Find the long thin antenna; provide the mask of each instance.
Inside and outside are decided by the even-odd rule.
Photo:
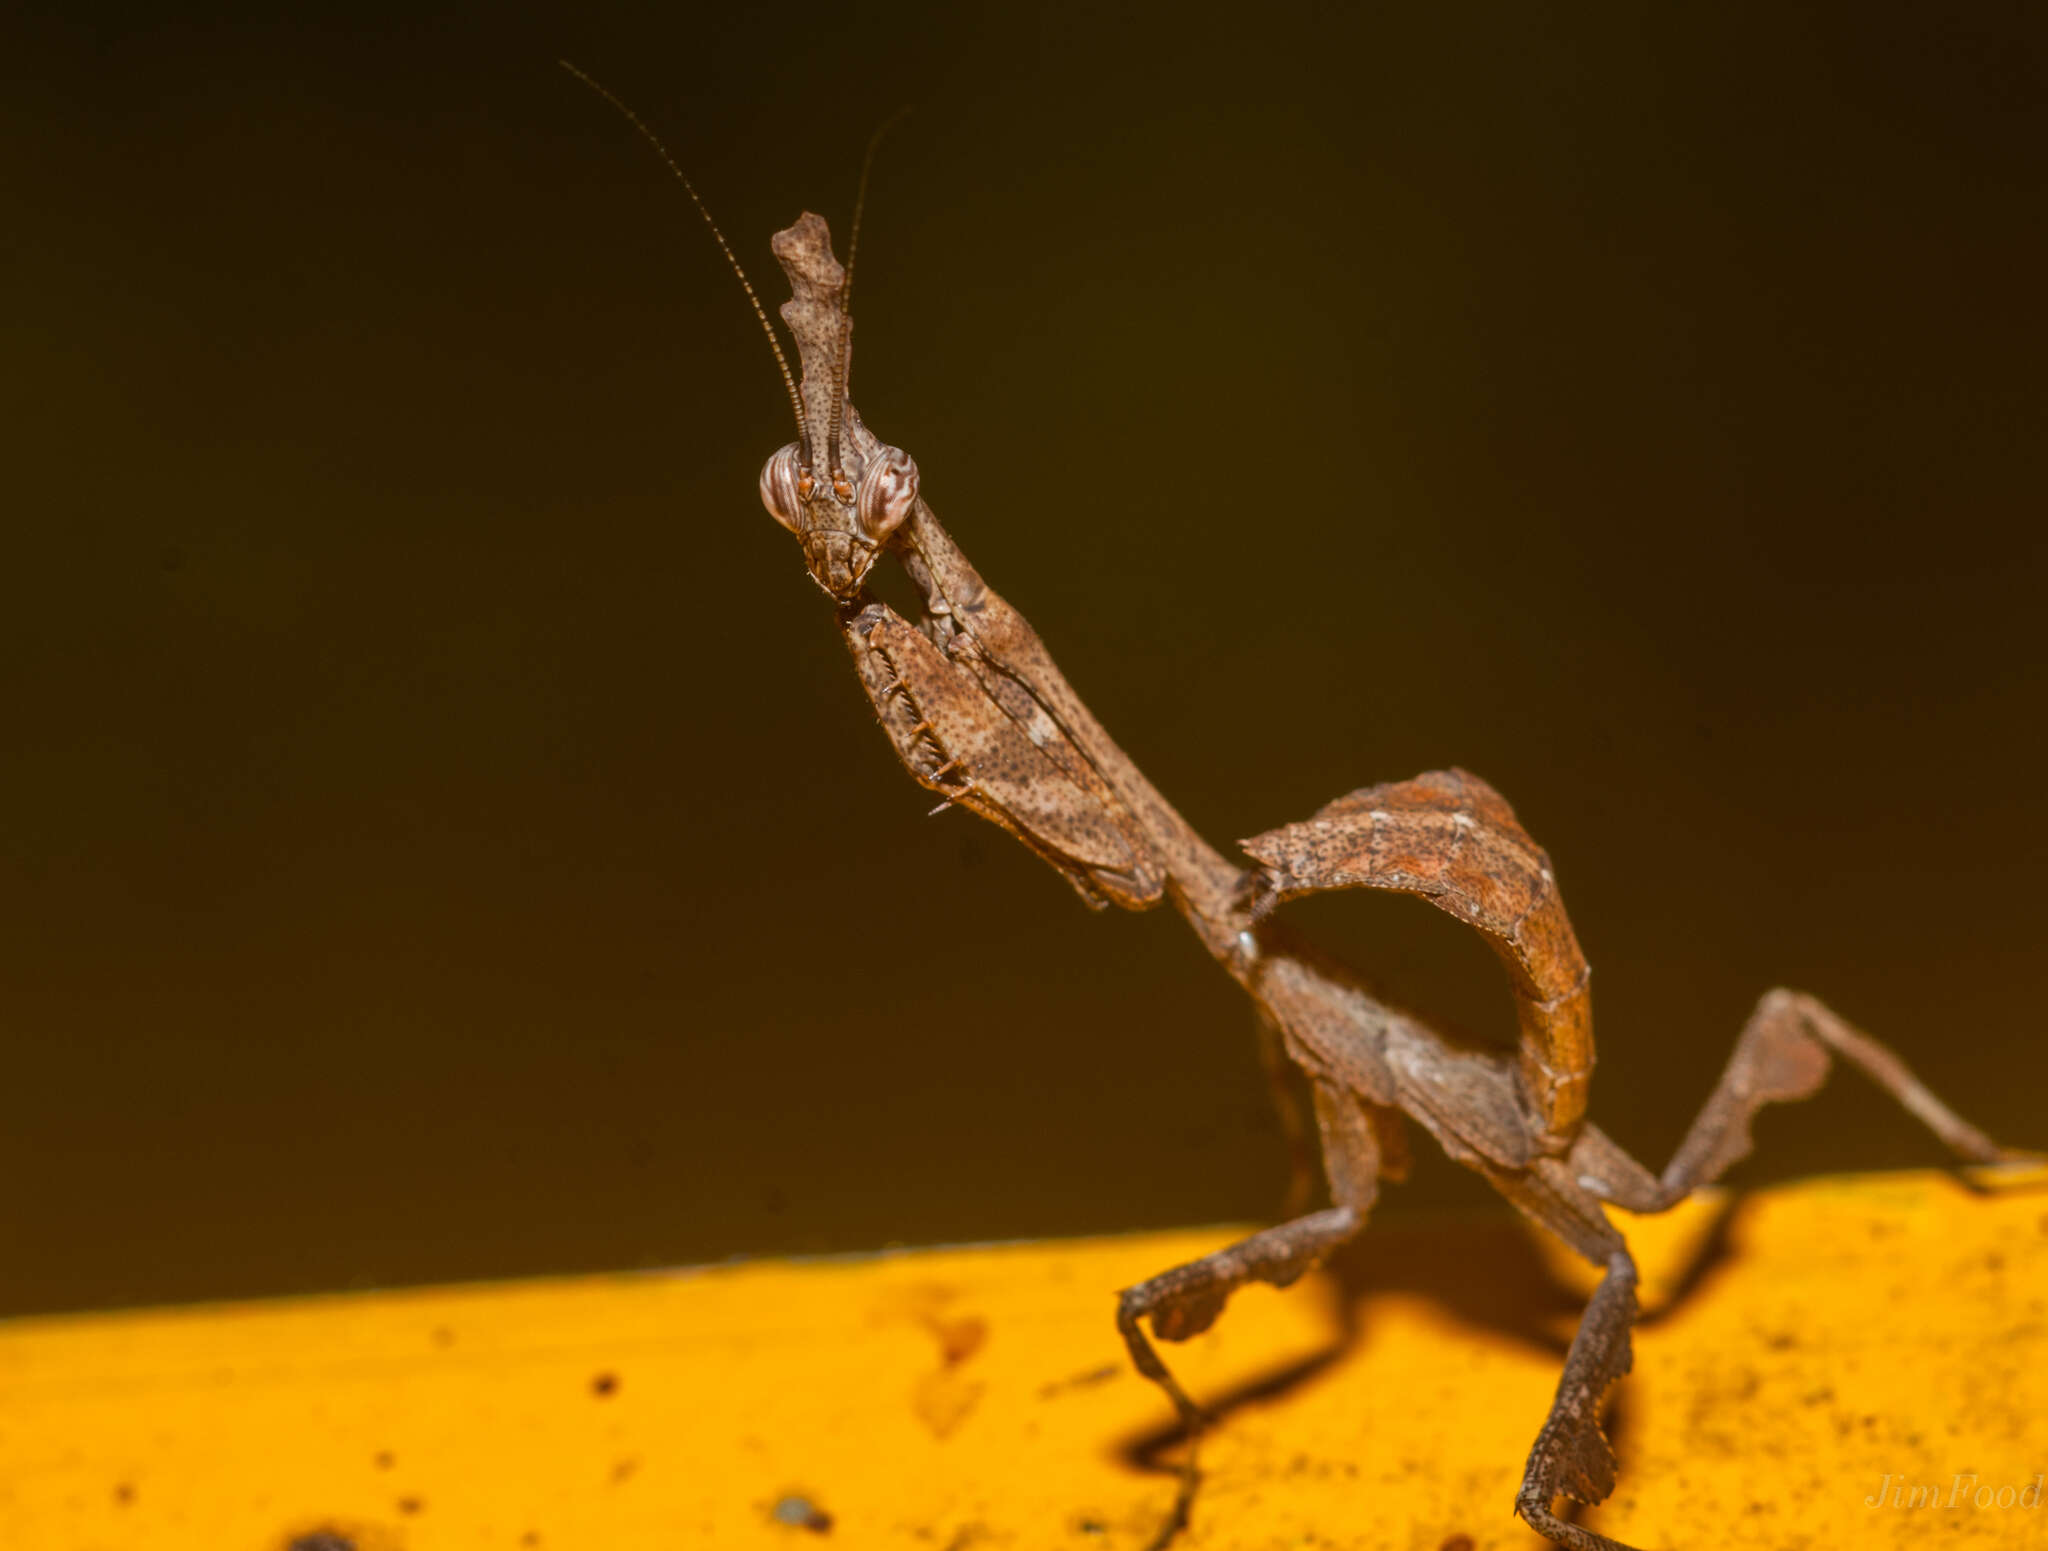
[[[843,404],[848,394],[847,363],[851,325],[850,305],[861,224],[873,160],[883,137],[890,128],[911,110],[907,103],[895,111],[875,129],[865,149],[853,213],[845,274],[840,297],[841,320],[837,344],[828,430],[828,468],[836,490],[845,484],[838,455]]]
[[[785,354],[764,307],[736,255],[705,204],[667,148],[646,123],[614,93],[569,60],[560,59],[559,65],[613,106],[648,141],[685,190],[704,220],[741,284],[759,320],[773,352],[793,408],[806,464],[811,458],[811,444],[803,402]],[[834,417],[836,422],[837,408],[835,400]]]

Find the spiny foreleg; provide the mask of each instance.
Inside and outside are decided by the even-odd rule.
[[[887,606],[870,602],[841,611],[841,630],[872,706],[904,766],[920,784],[1011,832],[1058,869],[1091,904],[1144,908],[1160,899],[1164,883],[1148,848],[1099,793],[1071,776],[1042,732],[1038,738],[992,695],[977,676]]]

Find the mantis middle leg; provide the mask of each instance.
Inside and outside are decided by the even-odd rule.
[[[1333,1203],[1330,1208],[1293,1219],[1127,1288],[1119,1296],[1117,1323],[1135,1366],[1171,1398],[1188,1436],[1188,1448],[1173,1509],[1151,1546],[1164,1547],[1185,1524],[1200,1480],[1197,1449],[1206,1416],[1165,1365],[1141,1325],[1148,1319],[1158,1340],[1185,1341],[1211,1326],[1234,1291],[1254,1281],[1288,1287],[1362,1229],[1377,1193],[1381,1159],[1375,1123],[1363,1102],[1353,1095],[1319,1082],[1314,1089],[1315,1107]]]

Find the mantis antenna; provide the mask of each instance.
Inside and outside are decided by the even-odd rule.
[[[557,60],[561,67],[613,106],[649,143],[678,180],[702,216],[742,286],[770,344],[793,409],[806,465],[810,463],[812,448],[804,406],[786,356],[766,312],[740,262],[697,191],[657,135],[629,106],[602,84],[568,60]],[[836,434],[839,406],[837,395],[833,402],[834,450],[832,460],[836,466]],[[840,359],[843,368],[845,349],[842,341]],[[862,180],[863,194],[867,175],[864,166]],[[857,239],[858,205],[854,230]],[[867,155],[872,159],[873,142]]]
[[[851,325],[850,305],[860,229],[872,165],[881,140],[890,128],[911,110],[907,104],[897,109],[875,129],[865,148],[851,224],[844,282],[840,292],[840,316],[827,441],[828,468],[835,490],[843,501],[852,497],[839,463],[839,437],[844,403],[848,394],[847,367]]]

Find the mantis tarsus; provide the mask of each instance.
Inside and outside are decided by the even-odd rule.
[[[1668,1209],[1750,1151],[1750,1119],[1762,1105],[1810,1097],[1837,1056],[1865,1072],[1966,1161],[1991,1164],[2011,1156],[1945,1106],[1892,1052],[1804,993],[1772,989],[1756,1005],[1714,1090],[1661,1175],[1640,1165],[1585,1117],[1593,1054],[1588,971],[1548,861],[1499,793],[1459,769],[1349,793],[1307,818],[1240,843],[1251,865],[1235,863],[1199,836],[1108,735],[1074,691],[1022,615],[986,585],[922,498],[915,461],[869,432],[850,402],[851,272],[836,261],[825,221],[806,212],[771,244],[794,292],[780,312],[797,346],[802,378],[793,376],[764,309],[753,299],[788,386],[798,435],[765,463],[759,493],[771,516],[799,539],[809,573],[833,600],[838,627],[883,730],[917,783],[1005,829],[1060,872],[1091,906],[1143,910],[1170,899],[1213,958],[1250,995],[1270,1044],[1308,1079],[1331,1203],[1121,1291],[1116,1320],[1135,1366],[1170,1397],[1189,1438],[1177,1496],[1155,1546],[1186,1525],[1199,1478],[1194,1448],[1205,1418],[1152,1344],[1185,1340],[1210,1327],[1235,1289],[1255,1280],[1286,1287],[1363,1229],[1381,1180],[1406,1173],[1405,1115],[1522,1212],[1603,1271],[1530,1454],[1514,1508],[1537,1532],[1574,1551],[1627,1551],[1554,1511],[1560,1498],[1593,1505],[1612,1492],[1617,1463],[1598,1423],[1603,1394],[1630,1367],[1637,1270],[1603,1203],[1642,1213]],[[1521,1033],[1516,1053],[1466,1049],[1370,993],[1357,977],[1270,918],[1275,907],[1301,895],[1359,886],[1418,895],[1481,932],[1507,969]],[[914,624],[869,594],[866,578],[884,554],[899,563],[923,599]]]

